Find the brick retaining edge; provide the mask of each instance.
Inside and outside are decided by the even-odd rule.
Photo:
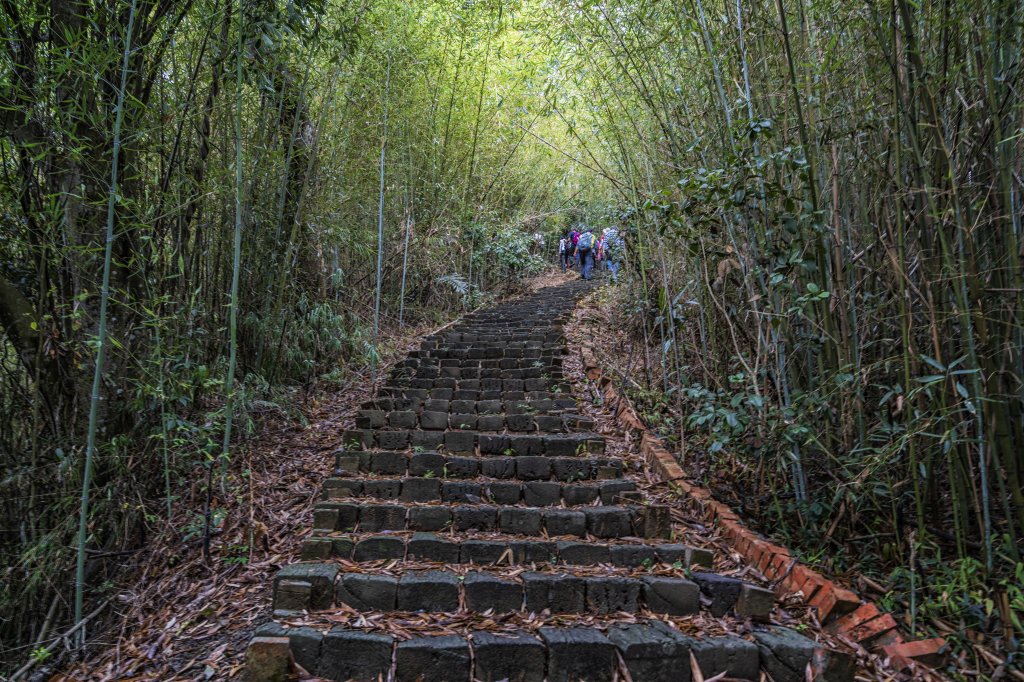
[[[893,666],[901,669],[910,668],[916,663],[932,667],[942,665],[947,651],[946,640],[941,637],[907,642],[898,630],[898,625],[891,614],[880,611],[874,603],[862,601],[857,594],[837,584],[794,558],[787,548],[774,544],[748,528],[730,507],[715,500],[711,492],[688,481],[688,477],[673,455],[649,429],[637,413],[629,399],[603,371],[591,346],[583,345],[580,350],[584,372],[597,386],[620,428],[640,434],[640,453],[662,480],[684,494],[690,508],[718,527],[729,544],[747,561],[774,583],[779,598],[800,592],[806,603],[816,608],[819,620],[828,632],[888,658]]]

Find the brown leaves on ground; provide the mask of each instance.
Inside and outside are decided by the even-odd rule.
[[[290,627],[311,627],[322,631],[338,624],[353,629],[386,633],[404,641],[415,636],[468,635],[473,632],[486,631],[498,634],[525,630],[535,632],[543,627],[588,626],[604,631],[613,626],[655,620],[660,620],[684,634],[699,637],[714,637],[748,632],[751,624],[727,618],[717,618],[704,612],[690,616],[678,617],[642,610],[636,613],[584,614],[553,614],[546,610],[539,612],[520,611],[495,614],[489,612],[427,613],[368,611],[361,612],[343,605],[330,611],[286,619],[281,623]]]
[[[346,384],[307,402],[303,410],[307,427],[275,411],[262,423],[260,431],[234,452],[226,487],[232,494],[215,493],[214,507],[222,518],[212,539],[210,562],[205,561],[196,521],[206,491],[200,483],[176,492],[181,495],[173,521],[138,555],[114,600],[114,608],[90,643],[85,660],[51,679],[56,680],[200,680],[237,678],[243,665],[246,646],[256,626],[270,618],[272,579],[279,568],[296,560],[301,542],[312,529],[312,509],[333,463],[331,455],[341,444],[343,429],[350,428],[360,404],[376,392],[373,372],[354,373]],[[402,358],[428,330],[421,329],[406,337],[388,342],[388,359]],[[385,376],[386,364],[375,376]]]
[[[553,267],[528,281],[527,286],[528,291],[534,292],[547,287],[556,286],[579,278],[580,276],[576,271],[562,271],[558,268]]]

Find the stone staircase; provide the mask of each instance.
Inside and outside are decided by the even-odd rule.
[[[314,514],[314,531],[303,545],[300,560],[280,570],[274,581],[274,619],[260,628],[250,646],[248,676],[254,680],[283,679],[282,651],[307,673],[330,680],[387,680],[432,682],[578,680],[690,681],[694,674],[760,681],[763,669],[774,682],[802,682],[809,664],[819,680],[851,680],[850,661],[791,630],[769,626],[775,593],[760,586],[711,572],[715,557],[706,550],[676,542],[670,508],[649,502],[640,486],[636,462],[608,454],[592,420],[579,412],[562,364],[569,352],[561,331],[572,310],[566,299],[583,296],[596,283],[575,281],[473,314],[442,333],[428,338],[393,372],[375,400],[363,405],[353,430],[347,432]],[[745,624],[746,636],[730,635],[726,622]]]

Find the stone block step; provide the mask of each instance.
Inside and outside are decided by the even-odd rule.
[[[565,354],[565,348],[562,337],[564,325],[551,325],[531,327],[500,327],[494,323],[482,325],[465,325],[458,328],[463,331],[453,335],[459,338],[426,337],[421,342],[418,355],[422,356],[425,351],[442,348],[468,349],[479,348],[521,349],[527,351],[527,357],[538,351],[557,354]]]
[[[812,665],[824,682],[850,682],[853,678],[853,660],[846,654],[823,650],[816,642],[788,628],[760,627],[747,638],[730,635],[695,638],[661,621],[643,619],[636,623],[608,624],[600,628],[580,624],[546,625],[531,631],[520,629],[494,631],[471,629],[459,634],[413,634],[407,639],[399,639],[383,631],[367,631],[337,624],[325,633],[311,627],[286,628],[273,622],[257,628],[257,637],[286,637],[295,661],[312,675],[338,682],[377,682],[393,673],[395,682],[546,682],[610,682],[618,678],[619,658],[635,682],[691,682],[691,654],[705,679],[717,676],[741,680],[760,680],[762,667],[774,682],[804,682],[808,665]]]
[[[609,542],[572,539],[555,540],[503,535],[495,532],[456,536],[444,533],[406,531],[385,533],[321,533],[311,536],[302,545],[301,558],[308,561],[336,559],[352,560],[358,563],[400,560],[433,561],[451,564],[471,564],[481,566],[523,564],[571,566],[614,566],[626,568],[651,568],[661,564],[675,568],[711,568],[714,556],[707,550],[676,543]]]
[[[413,386],[413,381],[427,380],[433,383],[415,385],[422,388],[451,387],[451,381],[455,381],[456,385],[463,381],[479,381],[483,390],[547,390],[554,383],[564,383],[564,378],[560,367],[535,367],[527,365],[523,367],[500,367],[490,368],[449,366],[445,367],[422,367],[417,369],[405,368],[394,370],[389,373],[387,381],[389,385],[402,386]],[[521,380],[514,388],[502,383],[509,380]]]
[[[360,610],[421,612],[456,612],[463,603],[466,609],[479,613],[490,611],[496,615],[516,611],[585,614],[638,613],[644,609],[657,613],[679,616],[695,613],[701,608],[700,590],[696,583],[680,577],[666,576],[581,576],[565,573],[525,572],[511,579],[479,570],[462,575],[446,571],[412,571],[398,576],[346,573],[336,585],[335,606],[347,606]],[[762,610],[738,615],[766,620],[772,604],[763,600],[756,605]],[[710,604],[727,613],[734,605],[723,601],[719,593]],[[741,589],[759,590],[764,588],[743,584]]]
[[[478,391],[461,390],[453,392],[452,399],[422,399],[414,397],[406,398],[379,397],[361,404],[362,410],[399,411],[419,413],[423,411],[457,412],[470,412],[478,414],[508,414],[561,415],[565,417],[578,416],[581,420],[575,399],[546,399],[530,400],[524,397],[525,392],[519,398],[506,401],[501,399],[481,400]]]
[[[295,611],[348,607],[361,612],[384,611],[447,613],[466,612],[501,614],[522,611],[533,613],[605,615],[616,613],[640,613],[644,611],[674,616],[691,615],[704,607],[717,617],[729,615],[766,622],[774,605],[774,591],[730,577],[702,572],[703,579],[696,582],[683,576],[682,568],[659,574],[647,574],[644,570],[602,567],[589,573],[555,570],[504,573],[485,570],[464,571],[393,567],[387,573],[338,571],[332,581],[333,595],[326,594],[326,584],[313,593],[313,583],[326,577],[320,564],[293,564],[280,572],[275,583],[274,608],[281,613]],[[295,586],[309,583],[308,596]]]
[[[538,361],[544,365],[560,363],[569,354],[563,346],[553,344],[535,348],[510,348],[507,343],[499,341],[491,343],[448,343],[427,349],[412,351],[400,367],[416,367],[453,360],[461,362],[460,366],[501,367],[501,361],[509,360],[523,363],[518,367],[534,367]]]
[[[460,325],[461,339],[453,340],[442,338],[424,339],[421,343],[421,347],[426,349],[466,343],[475,344],[522,344],[522,347],[543,347],[564,348],[562,325],[548,323],[534,324],[496,320],[490,321],[480,320]]]
[[[319,502],[314,509],[314,529],[325,532],[434,531],[442,530],[496,532],[518,535],[534,536],[538,535],[588,537],[605,539],[627,537],[667,539],[671,537],[670,507],[658,505],[615,505],[587,506],[579,510],[503,505],[466,504],[462,505],[423,505],[391,503],[372,504],[349,502]]]
[[[412,503],[438,502],[457,503],[488,503],[505,505],[554,506],[576,507],[600,503],[608,505],[629,502],[641,502],[635,481],[620,478],[591,483],[566,483],[544,480],[522,482],[479,477],[455,481],[424,476],[420,477],[352,478],[332,478],[325,481],[323,497],[324,501],[369,500],[396,500]],[[556,476],[568,480],[582,480],[592,473],[587,459],[565,458],[557,462],[560,468]],[[572,468],[564,469],[566,463]]]
[[[568,456],[599,455],[605,452],[605,439],[598,434],[591,432],[546,435],[538,433],[530,434],[489,433],[472,430],[431,431],[427,430],[388,430],[354,429],[344,431],[343,444],[346,449],[357,450],[368,450],[375,449],[396,451],[415,450],[438,450],[443,448],[448,454],[467,454],[564,457]]]
[[[518,329],[505,327],[500,323],[481,323],[467,316],[443,333],[426,336],[421,339],[421,344],[429,346],[440,346],[463,343],[471,343],[487,340],[491,337],[501,338],[509,348],[536,348],[548,344],[558,344],[554,341],[546,341],[546,334],[561,331],[568,316],[559,320],[553,319],[540,324],[533,322],[519,325]]]
[[[558,344],[525,344],[501,340],[490,342],[457,342],[445,341],[431,347],[411,351],[404,360],[397,363],[396,367],[417,367],[442,364],[446,360],[463,361],[480,365],[502,360],[523,361],[530,363],[537,361],[546,363],[553,360],[561,361],[569,355],[568,349]]]
[[[575,400],[561,400],[557,402],[551,399],[531,400],[524,398],[505,401],[500,399],[483,400],[479,399],[479,392],[469,391],[460,391],[458,396],[454,391],[451,399],[381,398],[363,403],[360,410],[391,412],[395,411],[419,414],[423,412],[438,412],[504,415],[517,414],[545,415],[584,418],[578,411]],[[469,396],[464,398],[460,395]]]
[[[525,343],[544,343],[558,341],[550,335],[560,332],[569,316],[552,310],[542,302],[538,302],[536,311],[522,311],[509,309],[495,308],[487,314],[476,314],[465,317],[445,333],[428,337],[438,341],[449,340],[454,335],[461,334],[461,340],[477,340],[488,337],[512,336]]]
[[[538,377],[534,378],[504,378],[500,377],[473,379],[458,379],[447,377],[440,377],[432,379],[418,378],[389,378],[389,386],[401,388],[425,390],[431,393],[431,397],[444,397],[443,390],[453,391],[461,389],[482,391],[489,398],[493,398],[496,392],[513,392],[520,391],[528,393],[566,395],[571,395],[571,385],[561,377],[551,378]]]
[[[434,348],[410,353],[406,359],[396,364],[390,371],[416,370],[446,366],[492,368],[533,368],[543,366],[561,367],[568,354],[564,348],[554,347],[529,349],[525,348],[512,348],[501,342],[490,344],[457,344],[447,343]],[[448,357],[442,357],[437,353],[441,353]]]
[[[335,454],[335,476],[353,478],[359,473],[389,476],[405,476],[422,478],[461,479],[484,477],[504,480],[577,482],[587,480],[608,480],[621,478],[626,468],[626,462],[620,458],[610,457],[576,456],[516,455],[516,451],[509,448],[509,454],[468,455],[444,454],[431,450],[405,452],[382,450],[378,451],[350,450],[340,451]]]
[[[407,410],[391,411],[364,409],[357,413],[355,425],[358,430],[412,430],[416,429],[437,431],[452,430],[471,430],[491,433],[502,432],[555,434],[572,432],[593,433],[594,421],[576,414],[567,416],[560,413],[519,411],[510,413],[495,411],[487,404],[492,402],[501,404],[501,401],[427,400],[420,411]],[[477,405],[484,406],[478,413]]]
[[[444,400],[462,399],[479,400],[500,400],[504,402],[523,401],[552,400],[555,408],[575,410],[578,402],[569,394],[563,392],[555,393],[547,391],[501,390],[480,390],[479,380],[463,380],[455,382],[453,387],[428,389],[389,385],[382,387],[378,393],[378,398],[389,398],[399,401],[420,401],[415,403],[411,402],[395,403],[404,409],[413,404],[418,406],[428,399]]]
[[[422,366],[418,368],[401,368],[393,370],[389,373],[387,383],[391,385],[408,385],[407,381],[413,379],[453,379],[457,381],[472,380],[482,381],[516,379],[543,379],[557,381],[563,381],[563,373],[560,363],[551,362],[544,364],[538,361],[511,360],[507,359],[483,362],[492,362],[493,366],[478,364],[470,366],[469,361],[463,361],[446,359],[443,366]]]
[[[421,349],[410,352],[406,360],[399,363],[398,367],[420,367],[430,365],[443,366],[447,360],[460,363],[456,366],[501,367],[501,361],[512,361],[526,363],[519,366],[532,367],[538,362],[542,364],[552,364],[556,361],[560,364],[568,354],[565,348],[556,344],[532,347],[513,347],[508,343],[499,341],[491,343],[446,342],[438,346],[427,349]]]
[[[436,378],[445,377],[470,379],[494,377],[509,378],[504,372],[531,372],[529,376],[520,376],[511,378],[528,378],[545,375],[554,372],[561,373],[565,357],[560,354],[541,355],[534,357],[522,357],[522,350],[516,351],[505,349],[498,349],[503,357],[491,358],[451,357],[444,358],[431,356],[410,357],[390,370],[388,376],[416,378]],[[443,370],[448,370],[455,373],[448,374]],[[515,353],[515,357],[510,357],[510,353]]]
[[[581,415],[574,400],[557,400],[547,399],[529,400],[524,398],[505,401],[500,399],[486,400],[479,399],[479,392],[469,391],[454,392],[452,399],[380,398],[366,402],[361,405],[360,417],[365,412],[383,412],[382,416],[364,415],[377,420],[374,426],[360,426],[356,428],[382,428],[386,425],[399,428],[413,428],[401,423],[395,423],[392,413],[410,413],[418,417],[425,412],[435,412],[455,414],[496,415],[507,416],[511,415],[558,416],[567,421],[574,428],[593,427],[593,419]],[[409,419],[400,415],[397,420]]]

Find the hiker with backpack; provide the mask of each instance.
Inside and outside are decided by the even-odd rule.
[[[576,244],[581,233],[573,226],[569,231],[566,238],[567,241],[566,246],[567,247],[566,268],[570,269],[575,265],[576,261],[575,254]]]
[[[559,259],[563,272],[568,268],[569,258],[569,244],[571,243],[565,235],[559,239]]]
[[[576,243],[576,253],[580,267],[581,275],[584,280],[590,280],[594,263],[594,250],[597,240],[595,236],[588,228],[584,227],[584,231],[579,237]]]
[[[604,252],[606,267],[611,273],[613,281],[617,281],[617,275],[621,260],[624,254],[624,243],[617,229],[613,227],[609,227],[603,231]]]

